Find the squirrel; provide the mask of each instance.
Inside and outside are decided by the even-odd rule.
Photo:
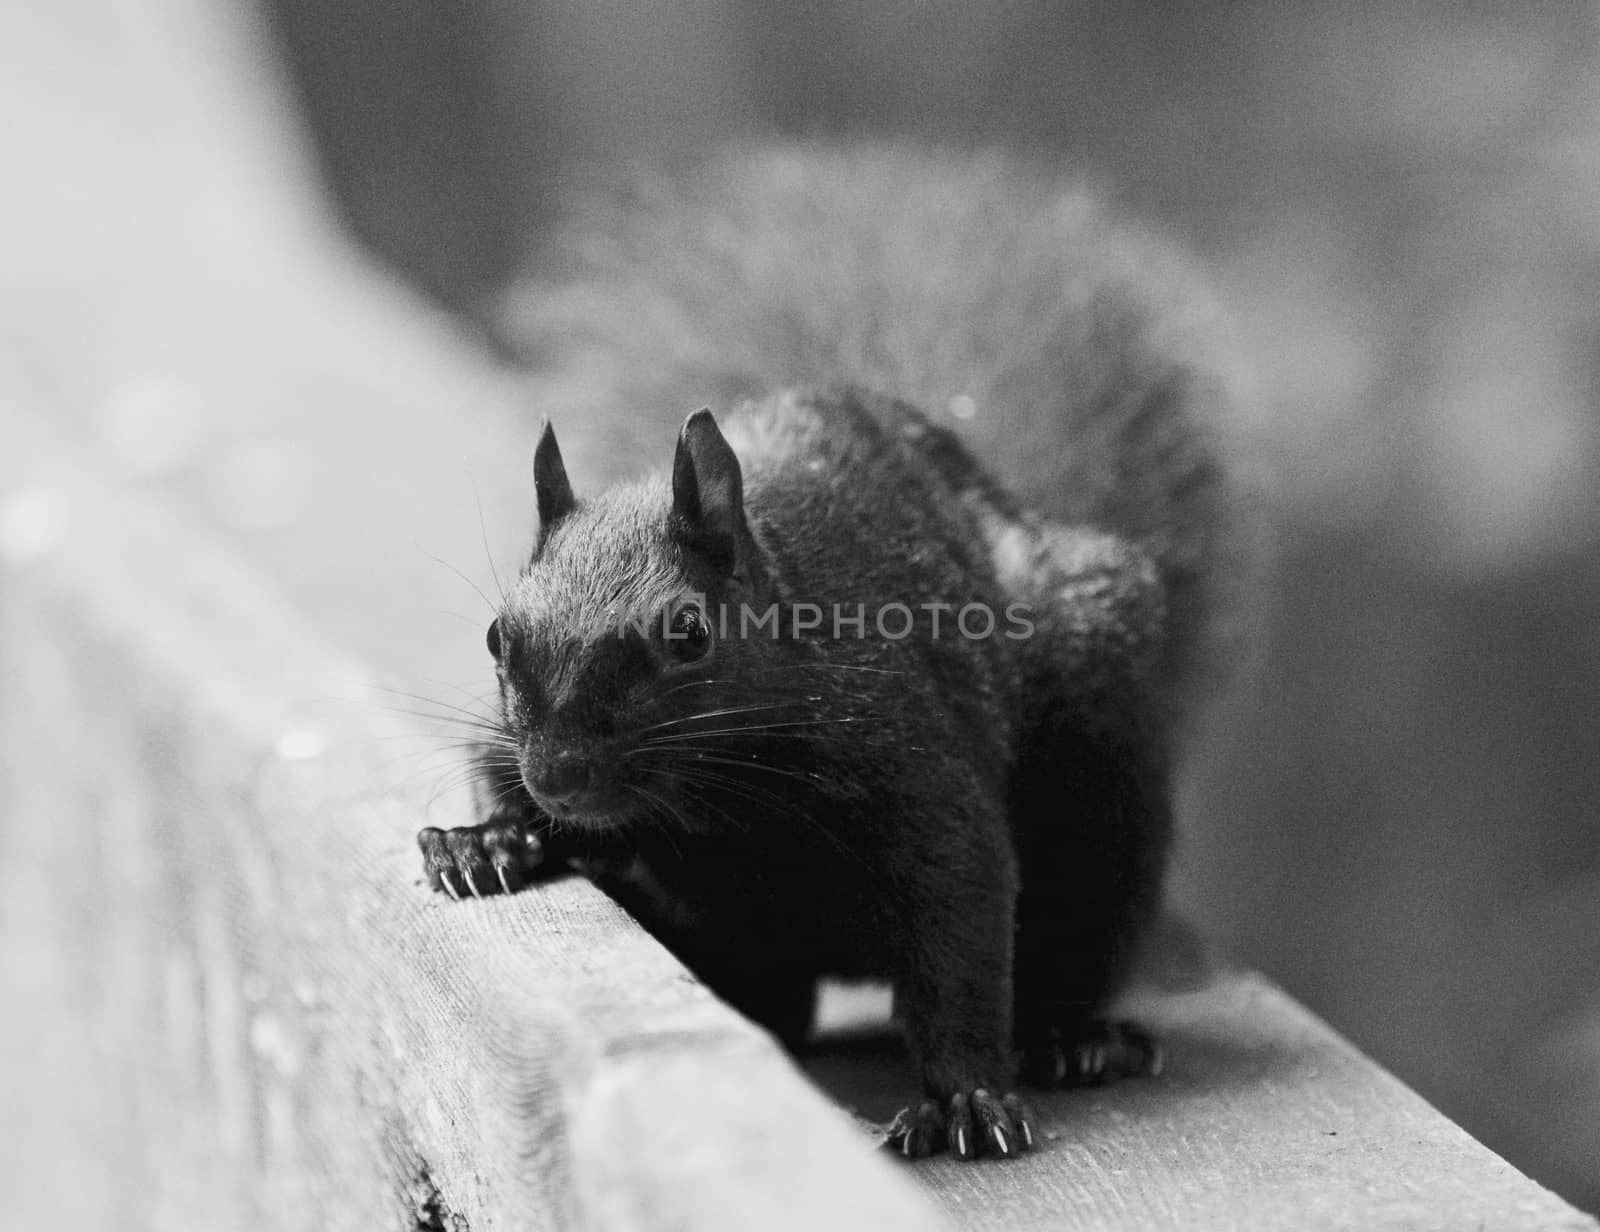
[[[625,454],[616,428],[710,402],[681,423],[670,470],[577,497],[548,417],[532,459],[539,529],[531,556],[487,631],[501,698],[501,732],[482,753],[483,823],[418,836],[430,885],[455,897],[517,891],[541,868],[572,859],[724,999],[795,1048],[805,1040],[820,976],[888,978],[924,1090],[893,1122],[888,1141],[907,1156],[1012,1157],[1033,1147],[1037,1127],[1014,1087],[1092,1081],[1159,1068],[1159,1046],[1140,1028],[1105,1017],[1157,913],[1174,829],[1172,783],[1195,702],[1220,659],[1251,550],[1227,429],[1233,369],[1192,273],[1156,241],[1111,222],[1091,197],[1050,169],[1011,156],[897,146],[738,149],[681,178],[656,178],[587,204],[553,240],[524,296],[522,328],[546,369],[571,377],[563,412],[614,426],[588,439]]]

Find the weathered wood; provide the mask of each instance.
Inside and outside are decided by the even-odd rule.
[[[1596,1224],[1498,1158],[1267,981],[1248,972],[1222,971],[1190,990],[1145,987],[1128,997],[1126,1012],[1156,1029],[1165,1044],[1166,1066],[1158,1078],[1029,1098],[1045,1124],[1046,1150],[1004,1168],[966,1166],[939,1159],[919,1167],[919,1177],[966,1228],[1411,1229],[1490,1227],[1501,1229],[1595,1229]],[[835,1050],[810,1065],[814,1076],[869,1117],[885,1116],[908,1078],[893,1051],[880,1046]]]
[[[111,475],[75,461],[12,413],[0,457],[3,792],[4,985],[23,994],[6,1015],[11,1045],[3,1104],[36,1115],[5,1156],[51,1187],[13,1186],[18,1211],[43,1223],[60,1193],[75,1190],[89,1226],[366,1227],[457,1216],[480,1228],[925,1227],[933,1217],[907,1180],[876,1160],[847,1119],[818,1099],[771,1041],[715,1000],[611,903],[577,878],[511,899],[455,904],[424,887],[412,836],[419,824],[468,821],[462,793],[429,800],[425,785],[394,785],[390,737],[416,735],[271,592],[175,513],[125,493]]]

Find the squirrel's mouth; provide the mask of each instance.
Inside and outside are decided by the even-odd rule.
[[[610,789],[598,789],[563,798],[546,798],[534,792],[535,802],[553,819],[567,825],[583,828],[603,828],[620,823],[639,811],[639,802],[624,791]]]
[[[611,824],[639,811],[641,801],[618,778],[613,760],[591,749],[569,746],[523,758],[522,782],[538,808],[556,821],[575,827],[598,828]]]

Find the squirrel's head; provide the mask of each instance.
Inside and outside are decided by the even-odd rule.
[[[534,475],[539,527],[533,557],[487,632],[488,647],[496,663],[505,726],[502,756],[513,758],[535,803],[558,822],[600,829],[653,813],[679,813],[686,783],[713,780],[721,773],[714,763],[746,700],[738,681],[750,679],[750,657],[771,657],[772,647],[728,629],[727,616],[770,604],[764,555],[746,520],[741,466],[708,409],[689,416],[678,437],[671,478],[614,487],[593,500],[576,499],[552,429],[546,422],[535,452]]]

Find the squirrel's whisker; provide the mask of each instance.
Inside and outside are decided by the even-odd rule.
[[[652,701],[658,701],[690,688],[730,683],[713,677],[709,677],[681,682],[671,688],[662,691],[654,695]]]
[[[673,849],[674,853],[681,859],[682,855],[670,830],[656,813],[658,809],[669,812],[674,820],[685,829],[689,829],[687,821],[670,802],[642,787],[633,783],[628,789],[646,803],[645,816],[651,820],[657,830]]]
[[[840,852],[866,867],[862,857],[848,846],[840,835],[818,822],[805,809],[795,810],[792,802],[773,790],[706,768],[703,761],[695,760],[688,765],[673,766],[667,773],[688,783],[699,783],[713,791],[736,796],[756,805],[771,808],[778,816],[802,821]],[[722,809],[716,808],[717,812],[740,829],[751,830],[751,823],[747,820],[741,825]],[[749,767],[745,762],[729,762],[742,769]]]
[[[480,534],[486,560],[500,600],[500,609],[507,605],[507,594],[499,575],[490,549],[481,500],[474,480],[473,490],[480,526]]]
[[[793,701],[755,704],[722,708],[710,711],[699,712],[654,724],[638,729],[641,734],[673,727],[681,727],[707,719],[738,714],[764,712],[774,710],[791,708],[802,703],[797,699]]]
[[[471,588],[492,612],[497,611],[496,606],[483,590],[464,572],[452,564],[437,556],[418,547],[428,559],[450,571]]]
[[[425,695],[392,687],[378,685],[373,687],[378,691],[433,707],[483,720],[493,720],[495,716],[477,711],[461,705]],[[491,699],[488,694],[483,697],[475,699],[481,704],[488,705]]]
[[[749,724],[721,728],[701,729],[652,737],[639,743],[641,747],[691,741],[708,736],[739,735],[782,734],[788,728],[834,726],[856,724],[867,720],[870,716],[855,715],[832,718],[801,719]]]

